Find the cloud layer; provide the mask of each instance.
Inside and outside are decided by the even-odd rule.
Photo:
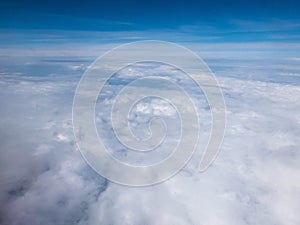
[[[68,47],[60,49],[45,46],[44,50],[37,50],[29,57],[22,57],[23,49],[10,49],[3,52],[0,59],[1,66],[0,75],[0,131],[1,135],[0,168],[1,183],[0,194],[0,223],[4,225],[34,224],[123,224],[137,225],[142,224],[192,224],[219,225],[245,224],[296,225],[300,223],[299,211],[300,187],[300,168],[299,164],[300,106],[300,68],[295,58],[299,58],[292,50],[293,46],[283,50],[279,46],[276,52],[283,52],[272,59],[274,49],[260,43],[260,51],[265,53],[255,55],[257,45],[248,46],[248,54],[238,51],[241,47],[232,43],[230,48],[225,44],[217,51],[213,46],[207,47],[203,53],[207,62],[216,73],[224,94],[227,107],[227,128],[222,150],[214,164],[204,173],[198,173],[198,164],[202,153],[200,149],[182,171],[171,179],[159,185],[142,188],[131,188],[111,183],[98,175],[84,161],[74,142],[71,117],[72,103],[76,86],[84,70],[92,60],[95,52],[83,55],[84,46],[79,46],[76,59],[69,57],[73,54]],[[199,99],[198,104],[203,130],[203,146],[208,134],[210,122],[207,104],[204,99]],[[157,108],[167,114],[165,102],[151,101],[145,105],[137,107],[135,113],[148,114],[146,109]],[[142,65],[126,72],[132,77],[140,76],[144,69]],[[161,67],[159,72],[166,71],[176,78],[177,72]],[[108,85],[113,91],[119,85],[113,82]],[[106,45],[98,45],[93,49],[106,49]],[[195,50],[202,50],[201,46],[194,44]],[[228,51],[234,45],[236,50]],[[117,145],[108,139],[108,143]]]

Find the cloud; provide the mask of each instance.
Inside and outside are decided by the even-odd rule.
[[[300,221],[299,213],[299,151],[300,119],[299,115],[300,103],[300,82],[298,76],[290,76],[282,73],[299,73],[300,69],[297,63],[299,55],[291,56],[299,44],[286,43],[277,47],[271,43],[221,43],[214,46],[195,43],[191,43],[191,48],[200,52],[203,47],[207,61],[217,76],[224,93],[227,109],[227,128],[222,151],[212,166],[204,173],[198,173],[198,164],[202,153],[200,148],[183,170],[171,179],[159,185],[142,188],[131,188],[109,182],[94,172],[83,159],[74,142],[71,117],[73,96],[82,71],[99,51],[103,52],[112,45],[78,45],[72,50],[69,45],[62,48],[44,46],[38,47],[33,51],[29,49],[8,48],[2,51],[0,77],[0,144],[0,175],[1,179],[0,198],[0,223],[5,225],[65,224],[131,224],[213,224],[271,224],[299,225]],[[206,102],[188,83],[181,79],[177,71],[164,66],[154,68],[162,75],[172,74],[172,79],[188,88],[190,94],[198,100],[198,108],[202,117],[203,138],[201,143],[204,147],[209,130],[210,119]],[[144,103],[142,108],[137,107],[132,115],[146,116],[149,111],[154,110],[166,116],[173,116],[171,108],[164,102],[156,100]],[[139,65],[131,69],[124,80],[139,77],[145,70],[149,73],[154,71],[153,66]],[[112,82],[107,85],[108,91],[104,96],[103,104],[111,104],[109,93],[119,88],[117,83]],[[256,50],[261,48],[269,54],[256,55]],[[117,145],[106,132],[108,144]],[[273,47],[282,52],[273,57]],[[124,160],[123,152],[114,152]],[[103,125],[107,124],[107,120],[96,120]],[[133,116],[131,122],[137,122]],[[72,56],[76,52],[76,60]],[[245,47],[245,52],[239,51]],[[292,58],[297,60],[286,60]]]
[[[107,185],[106,180],[100,177],[86,164],[75,146],[72,132],[71,115],[70,109],[72,100],[72,94],[75,82],[70,84],[65,80],[63,84],[53,80],[49,82],[44,76],[23,82],[18,79],[10,83],[1,83],[1,105],[6,107],[1,107],[1,167],[0,175],[2,180],[0,196],[1,204],[1,224],[52,224],[73,223],[85,224],[88,207],[91,201],[95,201]],[[64,102],[68,102],[69,106],[67,108]]]
[[[291,31],[295,31],[299,30],[300,26],[300,25],[299,21],[288,20],[278,19],[273,18],[272,20],[263,21],[243,20],[232,20],[231,23],[233,25],[237,28],[237,31],[252,32],[274,32],[279,31],[284,32]]]

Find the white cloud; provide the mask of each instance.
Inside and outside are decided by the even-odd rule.
[[[300,224],[299,209],[300,168],[299,164],[300,84],[299,80],[292,80],[287,84],[276,78],[283,71],[291,69],[299,73],[299,68],[287,61],[282,61],[272,72],[274,79],[269,81],[270,67],[264,67],[264,62],[254,56],[247,60],[245,52],[239,61],[223,61],[227,54],[238,58],[237,52],[233,53],[227,50],[235,44],[219,44],[223,47],[221,55],[212,54],[211,59],[224,93],[228,112],[227,119],[228,123],[222,151],[213,165],[204,174],[197,171],[201,152],[197,152],[185,169],[168,181],[159,185],[142,188],[131,188],[107,182],[99,176],[85,163],[74,142],[71,119],[72,101],[76,85],[81,75],[80,71],[73,76],[73,72],[82,67],[80,63],[47,62],[40,71],[41,76],[31,76],[35,69],[27,70],[22,67],[12,66],[29,60],[20,58],[9,63],[2,58],[1,66],[11,67],[0,74],[0,131],[1,135],[0,166],[1,185],[0,192],[0,224],[5,224],[35,224],[128,224],[132,225],[147,224],[225,224],[269,224],[296,225]],[[39,65],[39,57],[50,56],[56,57],[71,56],[74,52],[68,49],[45,51],[41,48],[37,54],[28,49],[28,55],[35,55],[34,62]],[[146,114],[152,110],[168,115],[173,115],[171,108],[163,102],[155,101],[153,105],[143,105],[137,108],[138,113]],[[204,146],[209,129],[209,117],[207,113],[206,102],[200,98],[198,104],[202,120],[204,138],[201,142]],[[49,65],[60,65],[64,72],[54,70],[55,76],[48,74]],[[176,77],[177,71],[161,66],[160,71],[171,72],[174,79],[185,84]],[[129,79],[142,73],[143,67],[137,67],[135,71],[131,69]],[[23,50],[10,49],[1,54],[21,55]],[[75,54],[81,55],[86,46],[79,46]],[[105,104],[109,105],[113,102],[106,97]],[[248,48],[258,46],[254,44],[247,44]],[[101,51],[108,46],[98,46]],[[100,123],[108,122],[98,118]],[[287,44],[288,50],[294,46]],[[114,93],[111,89],[107,94]],[[191,95],[196,93],[191,89]],[[117,143],[111,143],[113,148]],[[238,43],[237,48],[243,47]],[[214,49],[210,47],[208,53]],[[278,57],[285,57],[288,53]],[[117,87],[112,84],[111,88]]]

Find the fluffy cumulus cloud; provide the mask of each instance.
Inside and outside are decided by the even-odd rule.
[[[12,80],[3,73],[1,81],[1,157],[1,192],[0,196],[1,202],[1,224],[75,224],[86,224],[88,210],[90,202],[97,198],[106,187],[107,183],[104,179],[95,174],[85,163],[75,146],[72,133],[71,112],[69,107],[72,100],[71,94],[74,84],[60,81],[55,78],[51,81],[44,77],[20,77],[16,80]]]
[[[202,153],[200,148],[184,169],[172,178],[161,184],[142,188],[127,187],[109,182],[91,169],[84,160],[76,146],[72,128],[72,102],[77,84],[84,70],[92,61],[94,57],[84,55],[78,50],[77,57],[71,59],[67,49],[56,50],[50,49],[24,57],[17,56],[15,51],[6,50],[1,56],[0,83],[0,131],[1,135],[0,166],[1,185],[0,192],[0,224],[7,225],[63,224],[148,225],[172,224],[219,225],[246,224],[295,225],[300,223],[299,211],[300,207],[300,151],[300,115],[300,68],[296,60],[285,58],[281,59],[277,56],[273,60],[264,55],[264,60],[249,50],[248,56],[237,51],[230,51],[226,58],[226,49],[221,49],[219,56],[206,48],[203,54],[211,67],[216,73],[225,98],[227,109],[227,126],[221,153],[211,167],[202,174],[197,170]],[[155,70],[152,65],[138,65],[122,70],[123,76],[109,82],[102,96],[97,101],[96,119],[99,133],[110,147],[121,151],[111,152],[121,160],[130,160],[130,155],[123,151],[108,129],[109,121],[105,119],[112,101],[110,94],[120,89],[120,82],[124,84],[134,78],[140,77],[155,71],[163,77],[169,75],[186,89],[195,101],[201,119],[200,123],[203,133],[201,142],[204,147],[209,134],[210,120],[209,108],[202,93],[194,91],[193,85],[180,78],[180,72],[163,65],[156,65]],[[176,113],[171,105],[159,99],[150,99],[144,102],[139,102],[128,116],[130,121],[131,128],[139,130],[136,134],[147,136],[146,124],[152,114],[164,117],[171,128],[170,141],[166,146],[173,146],[171,141],[177,137]],[[95,49],[104,49],[99,45]]]

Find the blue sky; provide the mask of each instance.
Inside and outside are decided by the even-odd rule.
[[[277,1],[279,0],[272,1],[268,0],[240,1],[235,0],[227,1],[141,1],[134,0],[126,1],[85,1],[77,2],[62,0],[64,1],[39,1],[35,0],[25,1],[18,1],[14,0],[1,3],[0,14],[0,29],[34,29],[102,31],[157,31],[178,32],[195,35],[199,37],[215,37],[213,41],[251,41],[256,40],[263,41],[267,40],[278,41],[296,41],[300,39],[300,4],[297,0]]]
[[[219,225],[299,225],[300,150],[300,1],[293,0],[205,1],[111,1],[75,1],[9,0],[0,2],[0,220],[0,224],[31,225],[49,225],[58,224],[75,225],[123,224],[139,225],[143,224],[158,225],[180,224],[189,225],[208,224]],[[210,135],[211,122],[210,111],[205,98],[183,77],[179,71],[160,64],[155,65],[139,64],[120,71],[121,78],[137,79],[150,73],[169,76],[177,81],[195,101],[200,120],[201,136],[201,146],[186,167],[173,178],[159,185],[142,188],[133,188],[115,184],[98,175],[85,161],[75,144],[72,119],[73,100],[77,85],[86,70],[97,57],[123,43],[151,39],[174,42],[189,48],[203,59],[216,76],[222,90],[226,106],[226,132],[221,151],[213,165],[204,173],[198,173],[199,159]],[[111,99],[126,82],[114,82],[110,80],[99,98],[95,114],[97,128],[104,141],[120,161],[131,155],[119,149],[120,144],[113,135],[109,121]],[[141,107],[134,107],[129,119],[131,123],[141,125],[134,132],[142,132],[148,113],[156,109],[160,114],[172,112],[163,102],[150,100]],[[172,147],[178,130],[177,124],[171,119],[167,121],[168,128],[173,134],[166,144]],[[154,152],[148,163],[162,158]],[[117,69],[108,65],[107,69],[113,72]],[[133,157],[124,162],[130,162],[137,159]]]

